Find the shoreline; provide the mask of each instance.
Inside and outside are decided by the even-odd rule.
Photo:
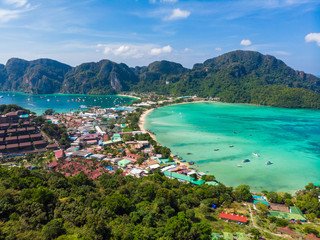
[[[159,144],[155,137],[155,135],[146,130],[144,126],[145,124],[146,116],[154,110],[157,108],[150,108],[152,109],[148,109],[148,110],[143,112],[140,117],[138,123],[140,130],[144,133],[149,133],[153,140],[157,141],[158,145]]]
[[[141,98],[137,96],[130,95],[120,94],[116,94],[116,96],[127,97],[138,99],[140,100]]]

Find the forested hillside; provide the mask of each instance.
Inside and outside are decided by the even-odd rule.
[[[58,93],[107,94],[114,94],[127,91],[146,92],[154,91],[158,93],[175,96],[194,95],[201,97],[218,97],[227,102],[248,103],[283,107],[304,108],[320,108],[320,79],[316,76],[299,71],[295,71],[280,60],[272,56],[252,51],[242,51],[238,50],[224,54],[215,58],[209,59],[202,63],[195,64],[192,69],[188,69],[177,63],[166,61],[157,61],[143,67],[130,68],[123,63],[118,64],[108,60],[102,60],[96,63],[84,63],[74,68],[56,61],[47,59],[41,59],[29,62],[21,59],[10,59],[6,65],[0,65],[0,90],[7,91],[17,91],[28,92],[37,94]]]
[[[67,178],[58,173],[41,173],[21,168],[14,168],[7,170],[0,167],[0,239],[55,239],[60,236],[60,239],[187,239],[208,239],[212,231],[212,222],[219,219],[204,218],[210,214],[210,208],[213,203],[219,206],[224,203],[225,207],[234,200],[232,188],[227,188],[223,186],[212,186],[204,185],[196,187],[190,184],[181,183],[176,180],[171,180],[161,175],[157,174],[139,179],[128,176],[124,178],[120,172],[113,176],[104,174],[95,182],[88,178],[83,172],[71,178]]]

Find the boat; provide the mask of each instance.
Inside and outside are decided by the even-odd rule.
[[[42,96],[39,97],[42,99],[44,99],[44,97]]]
[[[0,96],[0,98],[3,98],[3,96]]]
[[[239,164],[238,166],[237,164],[237,167],[241,167],[243,166]]]
[[[188,152],[187,155],[191,155],[191,152]]]
[[[264,164],[269,165],[274,164],[270,161],[268,161]]]
[[[244,159],[243,162],[250,162],[250,159]]]
[[[232,133],[237,134],[239,132],[234,132]]]
[[[257,157],[259,157],[259,154],[255,153],[253,153],[251,154]]]
[[[213,150],[215,151],[219,151],[221,149],[217,148],[215,149]]]
[[[87,108],[87,106],[85,105],[80,105],[80,108]]]
[[[229,145],[229,147],[234,147],[234,145]]]
[[[51,99],[47,99],[48,103],[50,100]]]

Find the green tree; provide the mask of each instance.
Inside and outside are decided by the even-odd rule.
[[[47,115],[54,115],[55,111],[52,109],[48,109],[46,110],[45,110],[44,114]]]
[[[44,239],[48,240],[55,239],[61,235],[65,234],[66,231],[63,226],[63,219],[54,219],[45,225],[42,231],[42,235]]]
[[[252,200],[252,196],[250,192],[250,187],[247,185],[240,185],[236,187],[234,192],[235,198],[238,201],[247,201],[247,202]]]

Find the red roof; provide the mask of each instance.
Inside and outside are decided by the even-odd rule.
[[[103,142],[108,141],[109,141],[109,136],[107,135],[103,135]]]
[[[61,150],[58,150],[54,152],[55,154],[56,159],[59,159],[65,156],[64,152],[61,148]]]
[[[135,154],[129,153],[126,154],[126,155],[131,158],[137,159],[141,156]]]
[[[48,167],[55,167],[59,164],[55,161],[54,161],[50,163],[49,162]]]
[[[247,217],[241,215],[231,214],[223,212],[222,211],[219,215],[220,218],[227,219],[239,222],[247,223]]]

